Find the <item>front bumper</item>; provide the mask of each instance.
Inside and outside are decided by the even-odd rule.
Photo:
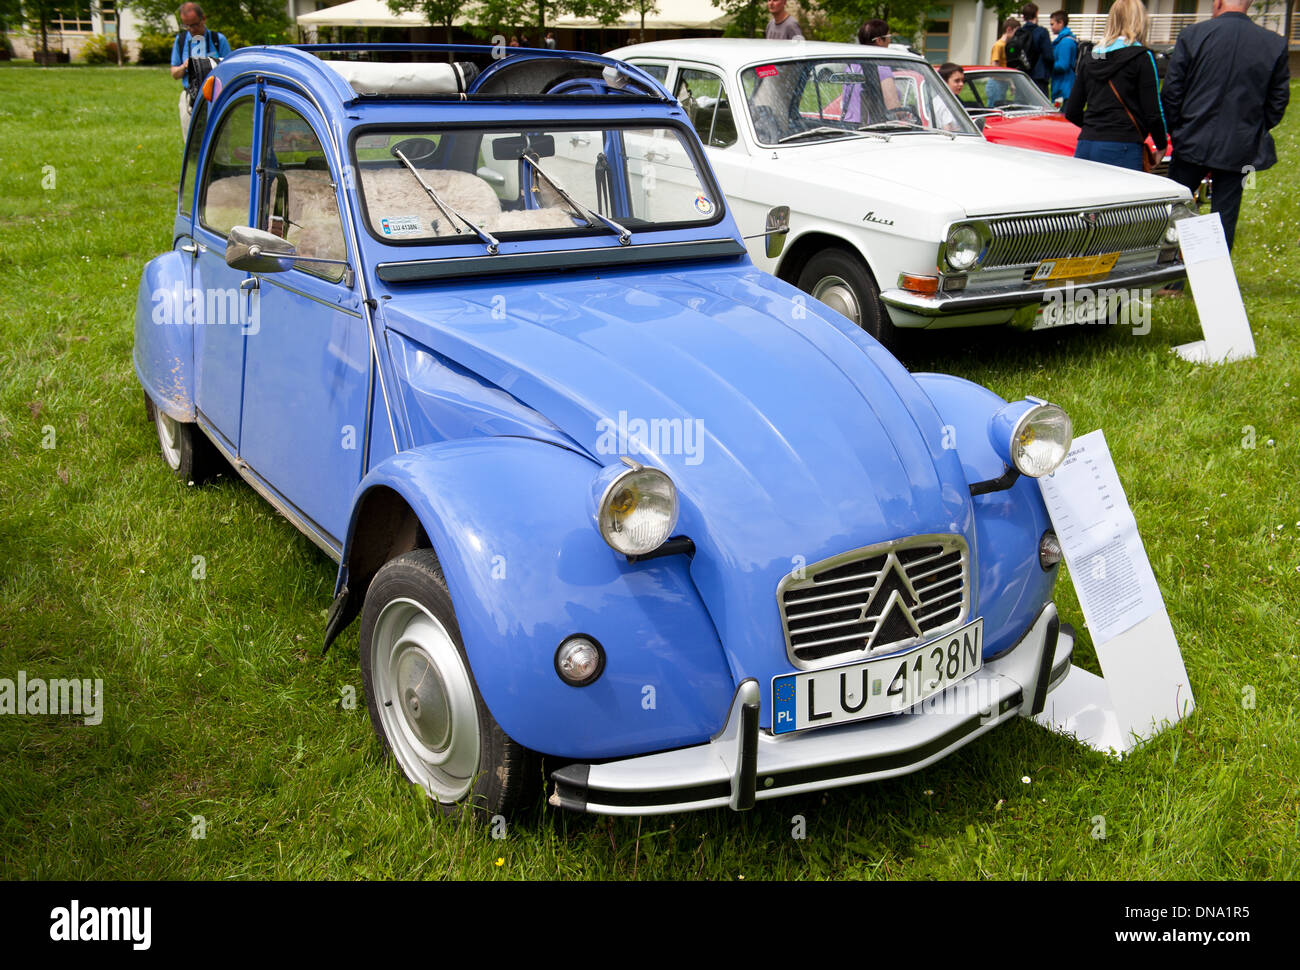
[[[963,291],[928,296],[897,288],[882,291],[881,300],[892,308],[927,318],[939,318],[1042,306],[1053,299],[1067,299],[1076,288],[1085,284],[1072,281],[1063,281],[1058,284],[1043,285],[1023,283],[971,292]],[[1186,266],[1179,260],[1134,271],[1115,273],[1104,279],[1088,279],[1085,285],[1096,288],[1132,290],[1161,286],[1186,277]]]
[[[551,806],[612,815],[658,814],[728,806],[736,810],[750,809],[757,800],[899,776],[932,764],[1007,720],[1042,712],[1048,692],[1068,674],[1074,641],[1073,630],[1060,624],[1055,605],[1048,603],[1015,646],[985,663],[979,672],[905,713],[779,737],[758,727],[763,691],[756,679],[745,680],[736,691],[725,727],[707,744],[598,764],[571,764],[552,773]]]

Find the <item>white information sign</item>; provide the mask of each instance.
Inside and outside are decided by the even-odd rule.
[[[1184,359],[1198,363],[1220,363],[1256,356],[1255,346],[1218,212],[1207,215],[1182,219],[1177,223],[1181,250],[1205,339],[1174,347],[1175,352]]]
[[[1067,458],[1053,474],[1038,481],[1061,546],[1103,671],[1103,679],[1073,666],[1063,683],[1047,697],[1047,708],[1036,720],[1052,729],[1068,733],[1098,749],[1123,754],[1192,711],[1194,703],[1184,664],[1157,584],[1102,431],[1095,431],[1074,440]]]

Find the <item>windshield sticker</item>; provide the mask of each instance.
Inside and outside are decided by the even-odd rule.
[[[394,216],[381,219],[381,228],[384,236],[406,236],[420,234],[423,232],[419,216],[404,216],[398,217]]]
[[[698,195],[695,199],[694,204],[697,211],[706,216],[711,215],[714,210],[714,205],[708,198],[702,195]]]
[[[779,73],[778,68],[774,65],[765,65],[757,68],[756,71],[757,76],[761,78],[772,77],[777,76]]]

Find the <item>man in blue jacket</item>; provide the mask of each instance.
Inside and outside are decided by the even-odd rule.
[[[1270,130],[1281,122],[1289,100],[1289,73],[1287,43],[1280,35],[1255,24],[1247,15],[1251,0],[1213,0],[1213,19],[1190,25],[1180,33],[1166,73],[1162,101],[1174,148],[1169,177],[1195,192],[1207,172],[1212,178],[1212,210],[1220,213],[1228,247],[1232,248],[1243,187],[1256,171],[1271,167],[1278,160]]]
[[[188,97],[187,67],[190,58],[202,58],[222,59],[230,55],[232,49],[225,35],[207,29],[205,15],[197,2],[187,2],[182,4],[177,13],[182,30],[175,40],[171,57],[171,76],[181,80],[182,88],[179,104],[179,113],[183,139],[187,136],[192,106]]]
[[[1051,14],[1050,21],[1053,34],[1053,63],[1050,95],[1053,100],[1062,102],[1068,98],[1075,78],[1075,66],[1078,50],[1077,40],[1068,26],[1068,14],[1064,9]]]
[[[1035,3],[1026,3],[1021,9],[1022,24],[1007,44],[1008,66],[1025,70],[1045,95],[1048,95],[1054,61],[1051,37],[1047,29],[1037,24],[1038,8]]]

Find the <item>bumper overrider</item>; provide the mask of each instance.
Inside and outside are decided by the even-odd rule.
[[[1073,289],[1083,285],[1128,290],[1158,287],[1186,277],[1186,267],[1180,260],[1132,271],[1111,273],[1108,277],[1071,281],[1064,280],[1029,289],[1022,283],[993,288],[981,288],[971,291],[942,292],[931,295],[917,293],[899,288],[887,289],[881,292],[881,300],[889,306],[922,316],[937,317],[955,316],[991,310],[1036,308],[1055,299],[1067,298]]]
[[[670,751],[595,764],[570,764],[552,773],[551,806],[611,815],[646,815],[722,807],[746,811],[758,800],[882,779],[908,774],[935,762],[1015,716],[1034,716],[1043,710],[1047,694],[1068,674],[1074,641],[1072,628],[1060,624],[1055,606],[1048,603],[1014,646],[984,664],[979,671],[908,711],[849,724],[777,736],[759,727],[760,705],[771,702],[756,679],[744,680],[736,690],[724,728],[707,743]]]

